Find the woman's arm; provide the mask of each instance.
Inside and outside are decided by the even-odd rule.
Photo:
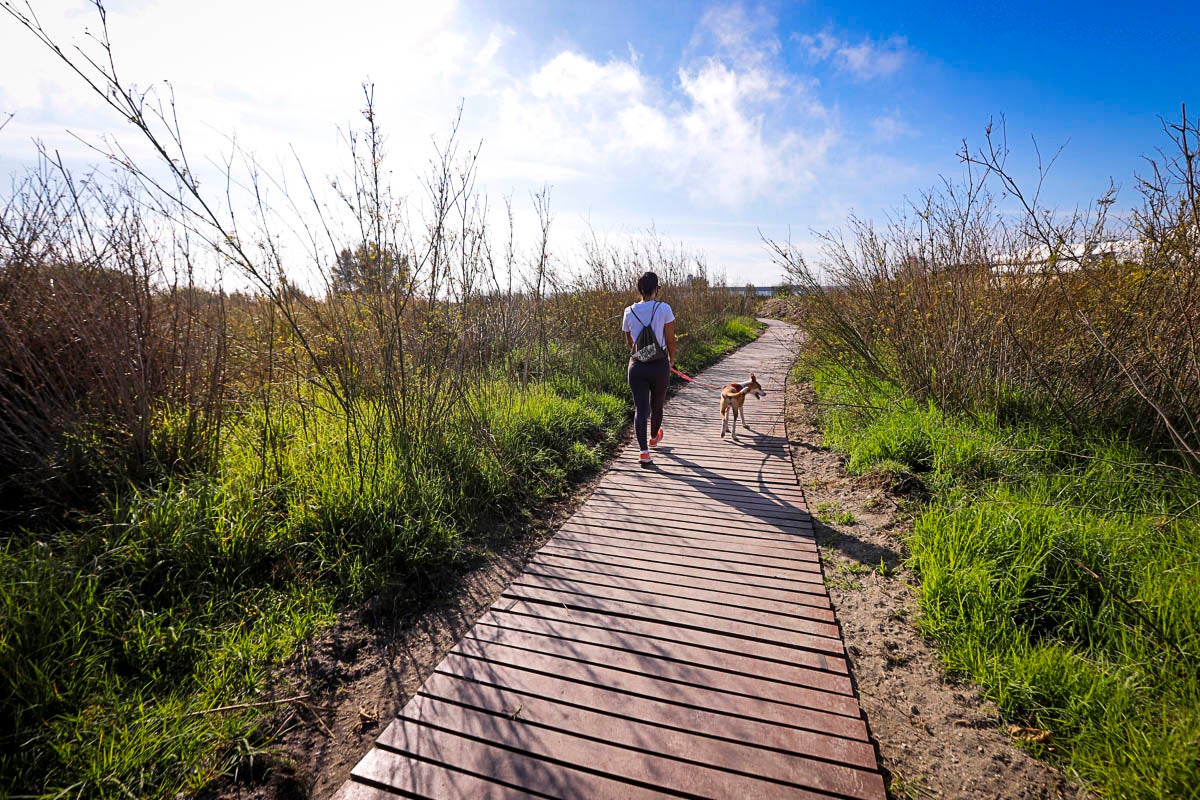
[[[624,335],[629,349],[632,354],[634,347],[634,341],[632,336],[630,332],[624,330]]]
[[[676,340],[675,329],[674,324],[674,320],[664,325],[664,335],[666,342],[666,347],[671,364],[675,364]]]

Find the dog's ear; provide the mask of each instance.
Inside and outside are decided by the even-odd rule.
[[[755,382],[756,381],[756,377],[754,373],[751,373],[751,382]]]

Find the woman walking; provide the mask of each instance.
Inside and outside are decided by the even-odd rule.
[[[635,403],[635,431],[640,450],[639,461],[644,467],[652,463],[649,448],[657,446],[663,439],[662,422],[670,369],[675,360],[676,340],[674,328],[675,317],[670,306],[658,300],[659,280],[654,272],[646,272],[637,280],[637,289],[642,299],[625,309],[622,326],[631,355],[628,366],[627,378]],[[647,422],[649,422],[651,437],[647,440]]]

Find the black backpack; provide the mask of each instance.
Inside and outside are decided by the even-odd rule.
[[[632,358],[636,361],[643,363],[655,362],[668,356],[666,349],[658,342],[651,326],[660,301],[656,301],[651,313],[650,324],[644,323],[636,314],[631,305],[630,312],[643,327],[636,340]]]

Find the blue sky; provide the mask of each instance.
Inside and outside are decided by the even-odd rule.
[[[555,216],[553,235],[564,262],[587,229],[616,239],[649,228],[702,252],[732,282],[774,283],[780,275],[759,241],[759,233],[812,247],[813,232],[836,228],[850,212],[876,219],[960,169],[956,155],[964,139],[978,147],[990,118],[1006,117],[1013,167],[1029,181],[1035,165],[1031,136],[1046,156],[1066,145],[1043,194],[1049,204],[1064,209],[1091,202],[1114,180],[1122,190],[1118,210],[1136,204],[1133,176],[1164,139],[1159,118],[1177,119],[1181,101],[1200,115],[1200,14],[1195,3],[1130,5],[1109,3],[907,4],[894,2],[733,4],[650,1],[548,3],[535,0],[371,3],[121,0],[108,4],[110,28],[121,68],[140,87],[171,81],[191,150],[219,159],[231,136],[282,175],[293,147],[314,176],[336,175],[346,167],[339,131],[358,123],[362,80],[373,80],[397,186],[414,197],[435,137],[443,137],[462,102],[464,143],[482,143],[479,184],[494,200],[512,194],[520,225],[529,226],[530,192],[549,184]],[[15,173],[35,160],[34,139],[79,161],[88,156],[68,130],[92,143],[110,135],[140,146],[10,19],[0,16],[0,116],[15,115],[0,135],[0,173]],[[86,2],[33,0],[42,22],[63,41],[87,46],[82,31],[96,22]]]

